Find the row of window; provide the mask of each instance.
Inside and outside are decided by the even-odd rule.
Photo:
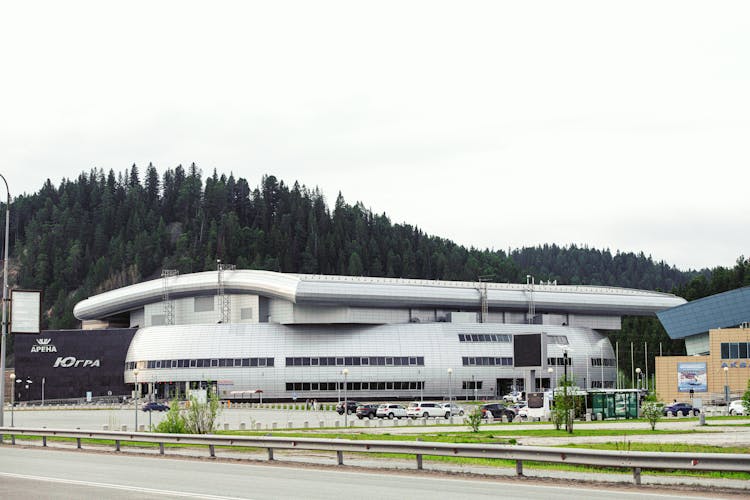
[[[547,358],[547,365],[552,366],[564,366],[566,363],[566,359],[567,361],[567,365],[570,366],[572,365],[572,358],[558,357],[554,357],[552,358]]]
[[[270,357],[265,358],[218,358],[163,360],[152,360],[137,362],[132,361],[125,364],[126,371],[137,368],[146,369],[180,368],[269,367],[274,367],[274,358]],[[400,357],[286,357],[286,367],[295,366],[424,366],[424,357],[418,356]],[[513,357],[462,357],[462,366],[513,366]],[[722,343],[722,359],[742,359],[747,358],[749,343]],[[615,366],[615,360],[608,358],[591,358],[591,366]],[[560,366],[564,365],[566,358],[547,358],[547,366]],[[567,357],[567,364],[572,366],[572,359]],[[723,355],[726,346],[727,356]]]
[[[424,388],[424,381],[394,381],[392,382],[346,382],[346,391],[381,390],[419,390]],[[286,391],[339,391],[344,389],[344,382],[286,382]]]
[[[749,354],[750,352],[750,343],[746,342],[721,342],[721,359],[746,359],[750,358]]]
[[[608,366],[612,367],[616,365],[616,361],[615,359],[605,358],[591,358],[591,366]]]
[[[476,389],[478,390],[482,389],[483,381],[463,381],[462,384],[462,389],[467,390],[472,390]]]
[[[424,357],[420,356],[406,356],[402,357],[286,357],[286,366],[387,366],[424,366]]]
[[[513,357],[462,357],[463,366],[513,366]]]
[[[458,334],[459,342],[497,342],[510,343],[512,340],[511,335],[499,334]]]
[[[150,360],[137,362],[133,361],[124,363],[126,370],[131,370],[136,368],[143,369],[185,368],[207,368],[216,367],[220,368],[229,367],[274,367],[274,357],[262,358],[219,358],[160,360]]]

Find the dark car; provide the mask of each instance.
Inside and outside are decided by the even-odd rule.
[[[146,412],[155,411],[167,411],[171,408],[168,405],[156,402],[148,402],[142,406],[142,411]]]
[[[491,414],[494,419],[501,419],[504,415],[510,423],[516,417],[516,413],[502,404],[493,403],[491,404],[486,404],[481,406],[480,410],[482,413],[482,418],[488,418],[488,413]]]
[[[691,415],[697,416],[701,410],[693,408],[691,404],[687,403],[674,403],[664,407],[663,411],[663,415],[668,415],[668,412],[672,412],[673,415],[677,415],[677,412],[682,412],[682,415]]]
[[[368,418],[376,418],[376,415],[379,404],[363,404],[356,407],[356,415],[359,419]]]
[[[346,413],[351,414],[355,413],[357,408],[360,404],[358,402],[350,400],[346,402]],[[339,415],[343,415],[345,411],[344,408],[344,402],[337,403],[336,411]]]

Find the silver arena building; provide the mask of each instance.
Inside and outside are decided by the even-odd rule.
[[[158,398],[183,397],[192,389],[213,387],[223,399],[251,399],[261,392],[266,399],[337,399],[344,383],[350,399],[495,398],[515,389],[528,391],[551,387],[563,375],[565,354],[576,385],[588,388],[614,388],[617,368],[613,348],[602,332],[620,330],[622,315],[648,316],[686,302],[675,295],[632,289],[544,284],[508,284],[286,274],[265,271],[221,270],[179,276],[165,271],[162,278],[103,293],[78,303],[73,312],[86,329],[121,327],[137,328],[124,363],[125,384],[138,384]]]

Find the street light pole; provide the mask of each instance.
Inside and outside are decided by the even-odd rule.
[[[348,411],[347,389],[347,377],[350,371],[345,367],[342,372],[344,379],[344,408],[345,424],[345,428],[348,428],[348,416],[349,410]]]
[[[553,375],[554,370],[552,367],[548,367],[547,371],[549,375],[550,381],[550,388],[551,390],[554,388],[553,385],[554,380]]]
[[[728,414],[730,396],[729,395],[728,373],[729,369],[728,366],[724,366],[723,368],[725,375],[725,387],[724,385],[725,401],[726,405],[725,410]]]
[[[447,371],[449,380],[448,395],[449,393],[449,402],[452,402],[452,379],[453,369],[448,367]]]
[[[134,381],[135,403],[135,432],[139,431],[138,430],[138,392],[139,394],[138,385],[138,369],[134,369],[133,372],[135,383]]]
[[[641,371],[640,367],[637,367],[635,371],[636,371],[637,384],[637,388],[640,392],[641,388]]]
[[[14,427],[14,409],[15,381],[16,377],[15,373],[11,373],[10,375],[11,387],[11,427]]]
[[[0,347],[0,427],[4,426],[5,386],[6,354],[6,344],[8,325],[6,320],[7,316],[8,268],[9,230],[9,208],[11,199],[7,181],[1,173],[0,176],[5,184],[7,196],[6,207],[5,233],[4,248],[3,275],[2,310],[2,323]]]

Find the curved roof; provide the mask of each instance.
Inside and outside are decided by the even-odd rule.
[[[744,287],[693,301],[658,313],[658,317],[671,339],[678,339],[707,332],[711,329],[733,327],[745,322],[750,322],[750,287]]]
[[[253,294],[290,301],[297,304],[380,307],[478,308],[480,303],[480,283],[464,282],[337,276],[302,275],[250,270],[223,271],[222,278],[225,293],[240,294]],[[487,301],[489,309],[526,310],[532,297],[537,312],[560,312],[620,315],[648,315],[685,303],[684,299],[671,294],[640,290],[609,287],[483,283],[481,287],[487,289]],[[214,294],[218,291],[218,272],[210,271],[154,280],[113,290],[84,300],[75,306],[73,315],[82,320],[99,319],[143,307],[147,304],[161,301],[166,288],[170,298]]]

